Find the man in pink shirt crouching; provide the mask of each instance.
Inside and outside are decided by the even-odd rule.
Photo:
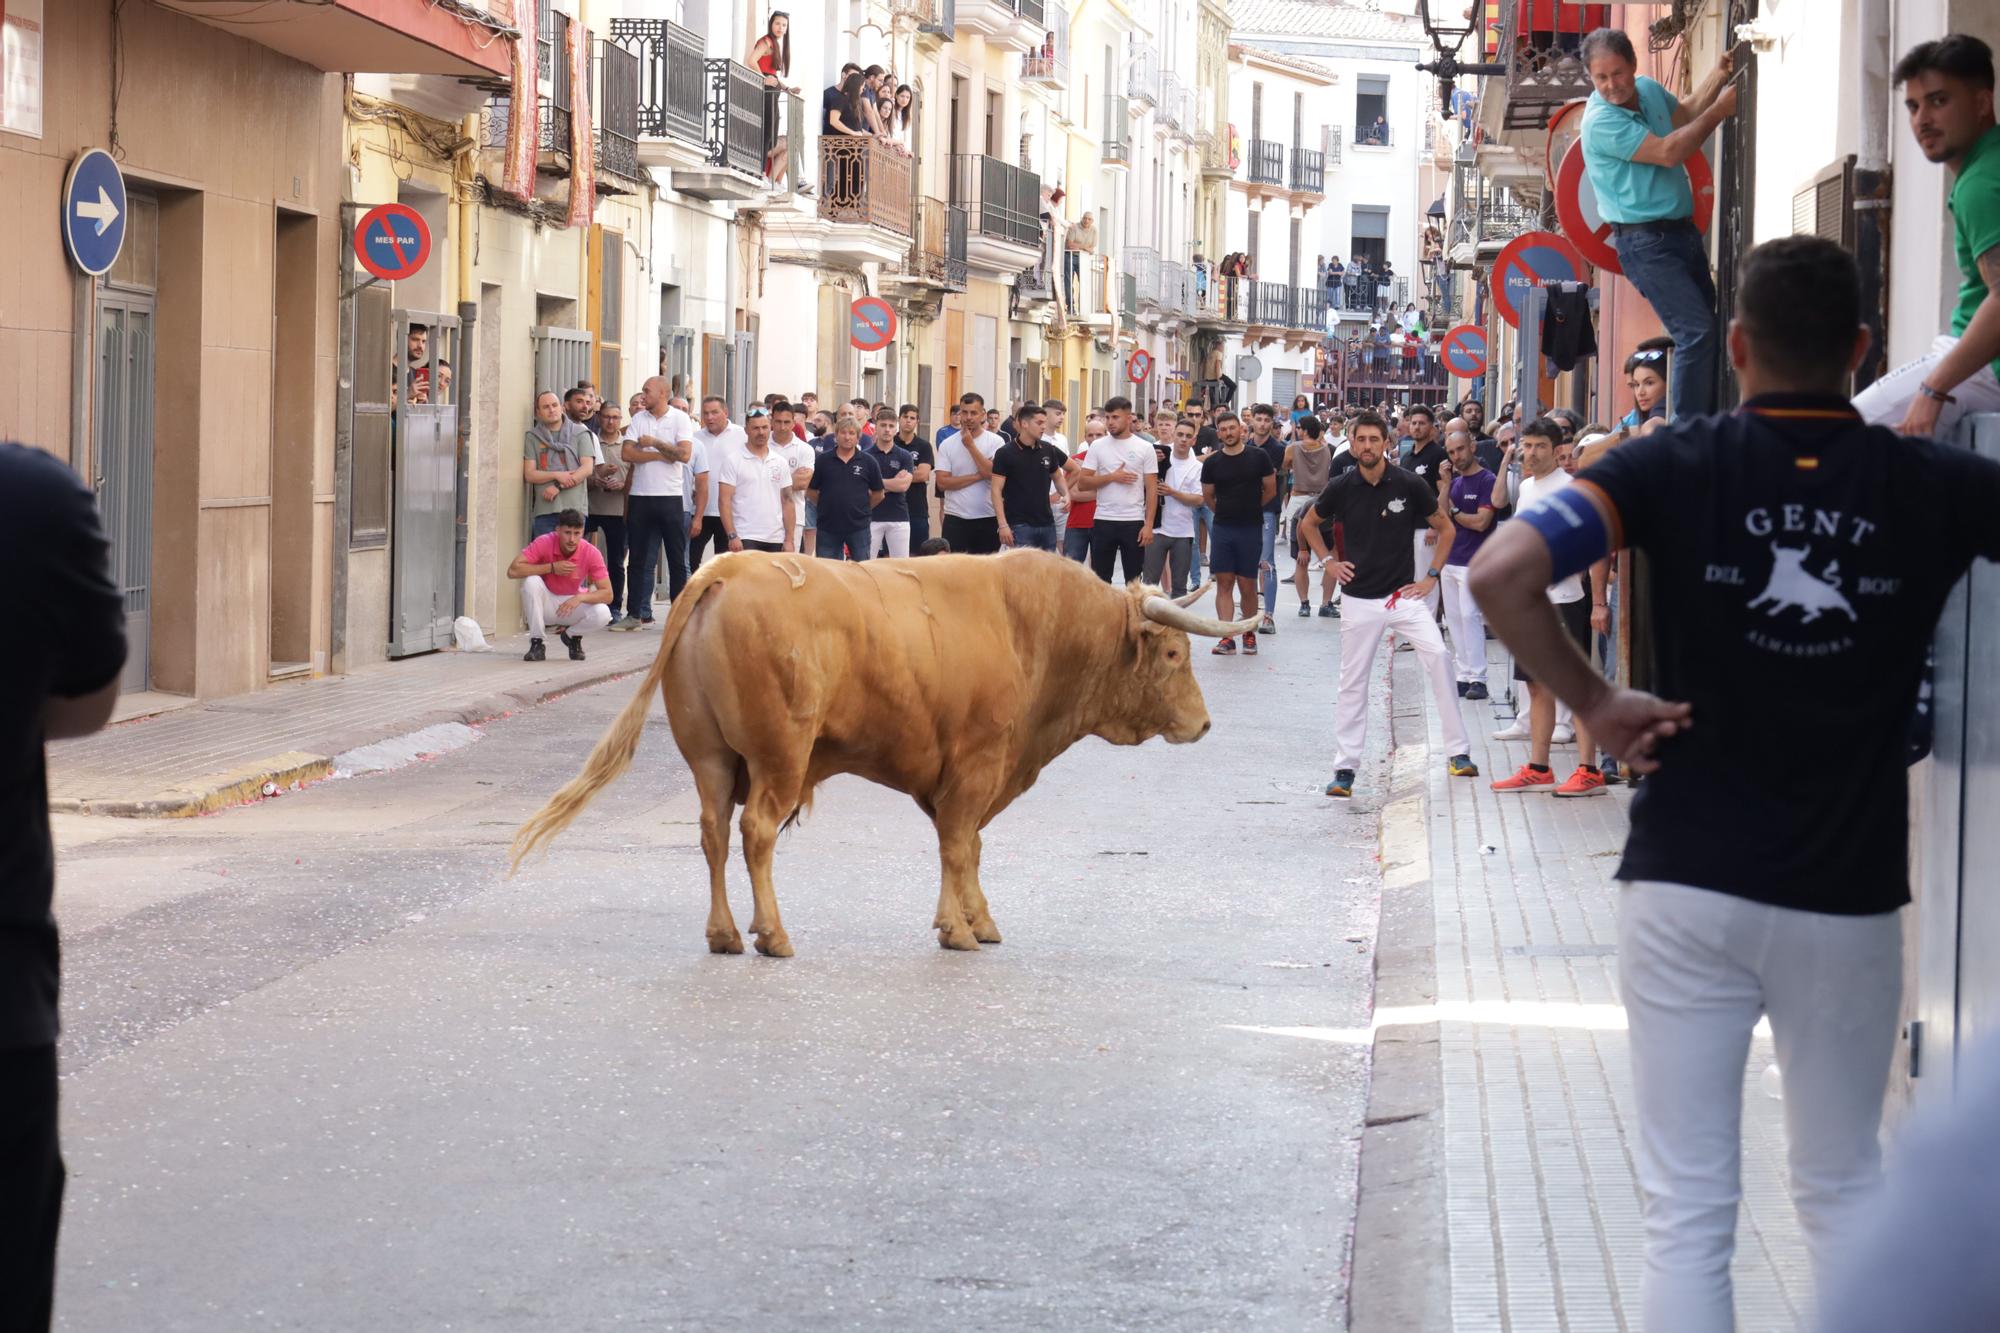
[[[522,613],[532,640],[523,660],[533,662],[546,660],[544,638],[547,625],[555,624],[572,661],[586,658],[580,636],[610,625],[612,593],[608,570],[600,551],[583,538],[585,519],[579,511],[570,508],[558,515],[556,529],[535,539],[509,564],[508,577],[521,581]]]

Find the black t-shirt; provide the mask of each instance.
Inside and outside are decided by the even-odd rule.
[[[832,136],[840,133],[833,124],[833,112],[838,111],[845,115],[848,103],[838,84],[827,87],[823,92],[822,101],[822,134]]]
[[[1655,693],[1692,704],[1692,727],[1658,747],[1661,768],[1638,788],[1619,879],[1671,881],[1786,907],[1835,914],[1878,914],[1908,903],[1905,739],[1927,646],[1948,593],[1974,557],[2000,558],[2000,465],[1971,453],[1864,425],[1844,399],[1764,394],[1727,416],[1698,418],[1612,449],[1577,478],[1610,500],[1626,545],[1645,552],[1656,658]]]
[[[1276,470],[1270,455],[1262,449],[1248,444],[1234,456],[1222,449],[1203,460],[1201,479],[1203,486],[1214,486],[1214,524],[1220,526],[1261,526],[1263,478],[1273,476]]]
[[[1015,441],[1001,446],[990,460],[994,473],[1003,478],[1002,501],[1007,525],[1053,526],[1054,520],[1050,496],[1054,476],[1068,461],[1067,455],[1059,448],[1044,441],[1028,448]]]
[[[913,470],[916,460],[910,451],[892,443],[887,451],[871,446],[865,451],[875,464],[884,482]],[[870,522],[907,522],[909,515],[906,501],[910,492],[887,491],[885,487],[885,493],[872,512]]]
[[[913,454],[913,466],[935,467],[935,454],[930,440],[919,432],[908,441],[897,438],[895,444]],[[916,481],[905,494],[908,511],[913,514],[919,512],[928,513],[929,483]]]
[[[1286,443],[1275,434],[1266,442],[1259,444],[1253,440],[1252,446],[1258,448],[1268,456],[1272,464],[1272,473],[1280,477],[1278,492],[1272,499],[1261,506],[1262,512],[1276,515],[1281,511],[1284,486],[1282,477],[1286,447]]]
[[[123,598],[109,575],[109,549],[92,495],[62,463],[40,450],[12,444],[0,446],[0,553],[13,577],[19,622],[35,632],[17,637],[0,668],[0,750],[6,766],[4,809],[0,811],[0,1050],[51,1045],[57,1038],[58,944],[52,909],[54,858],[48,821],[42,710],[47,698],[89,695],[116,678],[125,661]]]
[[[1221,449],[1222,445],[1219,434],[1213,426],[1203,425],[1197,432],[1193,448],[1197,456]]]
[[[871,494],[883,491],[881,473],[869,450],[857,447],[852,458],[842,461],[836,448],[828,448],[820,454],[815,466],[809,489],[817,493],[816,509],[819,530],[834,534],[848,534],[865,527],[871,522]]]
[[[1439,479],[1445,472],[1448,466],[1448,456],[1444,445],[1440,439],[1435,437],[1427,444],[1412,450],[1405,464],[1407,470],[1422,478],[1435,489]]]
[[[1342,558],[1356,566],[1354,578],[1344,587],[1345,594],[1368,600],[1385,598],[1412,580],[1412,535],[1426,527],[1438,504],[1435,487],[1404,468],[1384,465],[1381,481],[1371,486],[1358,466],[1333,478],[1313,504],[1322,521],[1343,524]]]

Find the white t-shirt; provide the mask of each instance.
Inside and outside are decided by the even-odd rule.
[[[1202,491],[1201,479],[1203,460],[1191,452],[1185,459],[1170,455],[1163,488],[1200,495]],[[1162,509],[1160,535],[1164,537],[1193,537],[1195,533],[1195,517],[1198,506],[1191,506],[1170,496],[1165,496]]]
[[[792,464],[781,451],[769,450],[760,458],[744,448],[731,448],[719,453],[720,461],[711,477],[719,499],[720,485],[732,485],[732,516],[735,536],[745,541],[782,542],[784,538],[783,495],[791,489]]]
[[[943,510],[945,514],[966,519],[993,518],[995,514],[990,485],[981,483],[943,492]],[[936,468],[958,477],[976,474],[978,468],[967,451],[965,432],[960,431],[936,448]],[[984,431],[974,443],[988,461],[1007,441],[996,432]]]
[[[693,422],[686,413],[670,406],[658,417],[643,409],[632,418],[623,436],[624,441],[635,442],[648,437],[676,444],[694,439]],[[629,494],[637,496],[658,496],[685,497],[684,463],[649,460],[634,465]]]
[[[781,451],[789,466],[795,472],[800,469],[811,471],[817,463],[817,452],[811,442],[794,438],[784,445]],[[797,522],[802,529],[804,525],[804,508],[806,497],[804,487],[793,487],[792,492]]]
[[[719,489],[720,467],[723,460],[746,449],[747,438],[742,426],[730,423],[718,434],[712,434],[705,429],[696,429],[693,435],[697,458],[705,458],[710,474],[705,516],[719,517]]]
[[[1516,505],[1517,516],[1539,500],[1570,485],[1574,479],[1559,466],[1546,477],[1538,479],[1524,474],[1519,484]],[[1581,574],[1574,574],[1548,587],[1548,595],[1551,602],[1559,605],[1579,601],[1585,596]]]
[[[1128,483],[1114,483],[1101,486],[1094,494],[1097,506],[1094,517],[1100,521],[1138,521],[1146,517],[1144,478],[1150,474],[1157,475],[1157,456],[1152,445],[1135,435],[1123,439],[1113,436],[1104,436],[1091,447],[1084,469],[1096,474],[1116,473],[1122,469],[1131,471],[1139,480]]]

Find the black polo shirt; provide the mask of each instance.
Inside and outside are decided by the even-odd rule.
[[[1050,497],[1054,477],[1068,461],[1065,452],[1047,441],[1025,447],[1015,440],[1001,446],[991,459],[994,474],[1003,478],[1002,501],[1007,525],[1053,526],[1055,522]]]
[[[912,471],[915,465],[915,457],[910,451],[893,443],[886,451],[871,445],[864,451],[875,464],[884,482]],[[885,489],[883,496],[872,512],[870,522],[907,522],[909,515],[906,500],[909,492],[889,491]]]
[[[117,676],[126,658],[123,599],[110,574],[109,550],[93,496],[63,463],[34,448],[0,445],[0,552],[13,575],[18,616],[36,632],[18,636],[0,663],[0,751],[6,773],[0,812],[0,1051],[47,1046],[57,1038],[58,944],[52,906],[55,866],[48,820],[42,712],[49,697],[75,698],[96,692]]]
[[[1730,415],[1694,419],[1611,449],[1576,480],[1609,500],[1625,545],[1646,552],[1659,696],[1692,704],[1692,726],[1657,750],[1662,767],[1636,793],[1620,879],[1672,881],[1790,908],[1837,914],[1878,914],[1908,903],[1905,739],[1926,650],[1947,595],[1974,557],[2000,558],[2000,465],[1966,451],[1866,426],[1843,398],[1763,394]]]
[[[931,442],[925,435],[917,433],[908,441],[904,441],[898,436],[895,444],[911,453],[913,460],[912,466],[926,466],[935,467],[935,454]],[[916,481],[905,494],[907,511],[912,514],[920,512],[928,515],[929,483]]]
[[[1214,427],[1206,424],[1198,429],[1193,447],[1195,454],[1202,455],[1221,449],[1222,443],[1218,432]]]
[[[1428,444],[1414,449],[1409,456],[1405,465],[1408,470],[1424,479],[1435,489],[1440,477],[1445,475],[1448,465],[1448,455],[1442,440],[1434,436]]]
[[[881,472],[869,449],[857,447],[851,459],[841,459],[836,448],[828,448],[819,455],[809,487],[816,495],[818,529],[833,534],[850,534],[870,525],[873,507],[870,496],[884,493]]]
[[[1346,594],[1368,600],[1385,598],[1411,581],[1412,535],[1426,527],[1438,504],[1435,487],[1404,468],[1385,464],[1380,481],[1371,486],[1358,466],[1333,478],[1313,504],[1322,521],[1343,524],[1342,558],[1356,566],[1354,578],[1343,587]]]

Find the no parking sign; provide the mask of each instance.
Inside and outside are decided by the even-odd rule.
[[[397,281],[412,277],[426,262],[431,249],[431,235],[423,217],[408,205],[384,204],[371,209],[363,216],[355,231],[353,242],[356,257],[366,271],[381,281]]]
[[[1505,247],[1495,261],[1490,280],[1490,290],[1495,309],[1511,327],[1520,328],[1520,308],[1526,291],[1536,286],[1558,281],[1581,282],[1588,271],[1587,263],[1570,242],[1557,233],[1536,231],[1519,235]]]
[[[1467,324],[1454,327],[1445,336],[1441,344],[1440,359],[1446,370],[1456,378],[1475,379],[1485,374],[1488,366],[1487,340],[1484,330],[1478,325]]]
[[[863,297],[853,302],[850,307],[852,347],[861,351],[877,351],[887,346],[895,335],[897,324],[895,310],[880,297]]]

